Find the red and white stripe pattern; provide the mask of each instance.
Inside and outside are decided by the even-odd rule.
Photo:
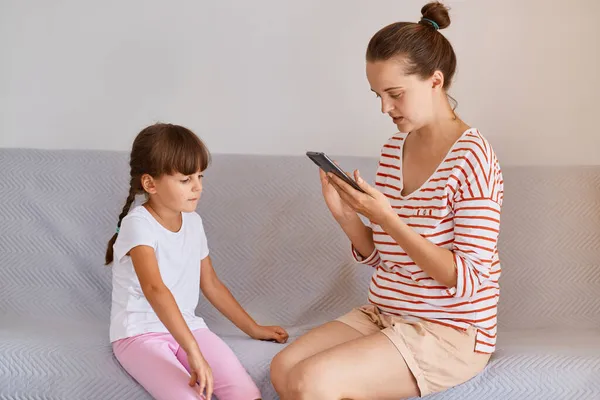
[[[353,253],[357,261],[375,267],[370,286],[369,300],[385,313],[435,322],[461,329],[474,325],[478,329],[475,351],[489,353],[494,352],[496,340],[497,308],[501,270],[497,247],[503,191],[503,181],[501,169],[491,146],[476,129],[470,129],[463,134],[431,177],[415,192],[402,197],[402,147],[407,134],[397,133],[383,147],[376,178],[376,187],[385,194],[403,221],[428,240],[453,252],[458,276],[457,287],[449,288],[437,282],[420,269],[394,240],[377,225],[371,224],[376,250],[363,261],[353,248]]]

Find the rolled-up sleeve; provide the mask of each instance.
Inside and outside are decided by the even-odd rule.
[[[365,258],[361,256],[355,248],[356,247],[352,246],[351,250],[355,261],[361,264],[365,264],[370,266],[372,267],[376,267],[381,263],[381,259],[376,247],[373,251],[369,256]]]
[[[454,246],[453,250],[455,266],[457,273],[457,284],[455,288],[450,289],[450,294],[457,297],[470,297],[477,293],[483,282],[489,279],[494,256],[497,250],[497,243],[500,226],[500,204],[490,199],[478,199],[464,200],[456,204],[455,213]]]

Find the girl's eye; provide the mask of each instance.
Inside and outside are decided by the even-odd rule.
[[[188,183],[190,180],[190,178],[187,178],[183,180],[180,180],[181,183]]]
[[[401,97],[403,93],[399,93],[399,94],[390,95],[391,98],[396,99],[400,98]]]
[[[205,176],[203,174],[199,174],[198,177],[200,179],[201,179]]]

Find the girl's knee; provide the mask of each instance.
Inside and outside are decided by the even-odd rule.
[[[219,371],[219,378],[215,377],[215,372],[213,369],[213,375],[215,379],[214,394],[221,400],[253,400],[261,398],[261,394],[259,389],[250,374],[240,364],[228,371]]]

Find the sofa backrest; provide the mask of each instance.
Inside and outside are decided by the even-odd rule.
[[[316,166],[307,157],[228,155],[215,155],[204,180],[204,193],[198,209],[203,218],[215,269],[240,301],[260,322],[293,325],[300,329],[307,324],[331,319],[366,301],[371,269],[352,263],[347,240],[330,216],[322,200]],[[110,268],[102,266],[106,243],[113,232],[128,189],[127,154],[118,152],[17,150],[0,149],[0,311],[6,315],[28,314],[38,318],[76,318],[106,324],[110,305]],[[505,200],[502,218],[500,248],[503,273],[501,278],[500,329],[534,329],[565,326],[600,327],[600,167],[504,167]],[[365,178],[372,181],[377,163],[375,158],[339,157],[338,161],[347,171],[358,167]],[[206,301],[201,300],[198,310],[212,324],[230,328]]]

